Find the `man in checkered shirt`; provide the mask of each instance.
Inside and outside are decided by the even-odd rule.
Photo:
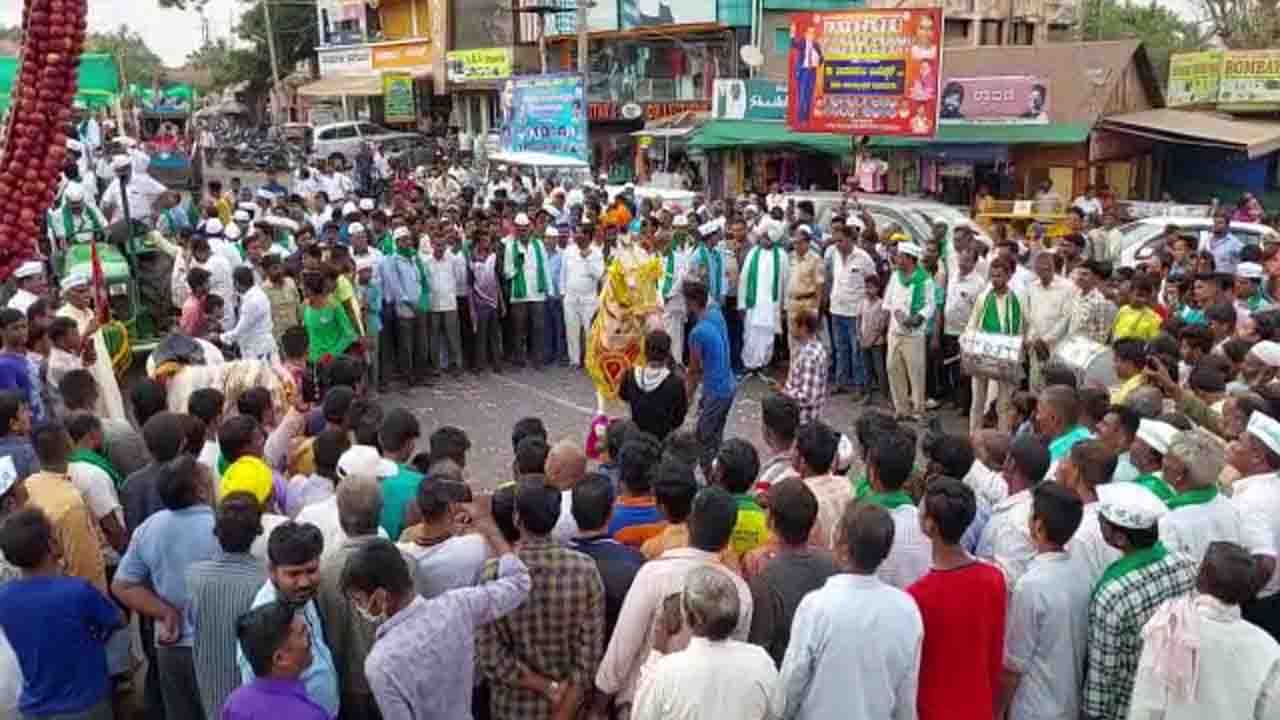
[[[1091,720],[1124,720],[1128,715],[1128,707],[1143,643],[1141,630],[1162,603],[1194,590],[1197,574],[1197,562],[1185,556],[1169,553],[1159,541],[1158,520],[1168,509],[1150,489],[1135,483],[1118,482],[1097,486],[1100,526],[1107,543],[1120,550],[1124,555],[1107,568],[1094,590],[1090,605],[1083,715]]]
[[[816,314],[808,309],[796,313],[791,319],[792,340],[795,345],[787,382],[782,392],[796,402],[800,409],[800,420],[802,424],[821,419],[823,406],[827,397],[829,357],[824,345],[817,339],[818,319]]]

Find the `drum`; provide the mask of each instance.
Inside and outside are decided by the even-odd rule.
[[[1021,383],[1025,375],[1023,363],[1023,336],[975,331],[962,334],[959,340],[961,365],[965,373],[972,377],[986,378],[1017,385]]]
[[[1119,381],[1114,368],[1114,353],[1110,346],[1098,343],[1085,335],[1077,335],[1066,338],[1057,344],[1051,358],[1051,362],[1067,367],[1076,375],[1077,387],[1083,388],[1088,386],[1107,388],[1117,385]]]

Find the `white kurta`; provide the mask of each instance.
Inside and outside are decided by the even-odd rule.
[[[1024,489],[994,505],[991,516],[981,535],[976,554],[980,557],[992,561],[1005,575],[1006,587],[1012,590],[1037,553],[1030,535],[1029,520],[1032,513],[1032,492],[1028,489]]]
[[[1064,552],[1039,554],[1032,560],[1025,573],[1013,588],[1008,615],[1004,666],[1022,676],[1010,707],[1009,720],[1076,720],[1079,716],[1088,629],[1088,612],[1092,589],[1088,577]]]
[[[1233,486],[1232,503],[1243,512],[1247,522],[1255,524],[1268,530],[1272,539],[1273,547],[1280,547],[1280,473],[1252,476],[1238,480]],[[1269,581],[1259,593],[1259,597],[1269,597],[1280,591],[1280,570],[1276,570]]]
[[[1182,506],[1172,510],[1159,520],[1159,532],[1162,543],[1172,552],[1180,552],[1189,556],[1198,564],[1203,561],[1205,553],[1212,542],[1223,541],[1237,544],[1245,548],[1250,554],[1275,556],[1276,551],[1266,526],[1258,522],[1256,518],[1250,519],[1224,495],[1218,495],[1206,503]]]
[[[772,704],[777,701],[779,676],[770,656],[759,646],[733,640],[711,642],[705,638],[693,637],[685,650],[657,658],[643,668],[631,714],[631,720],[719,720],[723,718],[779,718],[779,708]]]
[[[921,528],[918,509],[914,505],[906,504],[888,511],[894,522],[895,531],[890,551],[878,569],[876,575],[887,584],[904,590],[928,573],[932,560],[930,541]]]
[[[755,247],[748,253],[742,265],[739,287],[739,309],[744,312],[744,344],[742,354],[743,363],[747,368],[756,369],[764,367],[771,361],[775,335],[782,332],[781,312],[782,304],[786,297],[789,265],[786,252],[779,248],[776,254],[772,251]],[[754,307],[749,307],[750,300],[747,296],[748,280],[753,261],[759,255],[754,302]],[[778,295],[776,301],[773,294],[775,274],[778,278]]]
[[[109,353],[101,329],[93,334],[96,362],[89,369],[98,385],[99,395],[96,410],[100,416],[124,421],[128,421],[117,379],[113,370]],[[94,319],[94,312],[88,309],[80,310],[69,304],[65,304],[55,313],[60,317],[68,317],[75,320],[79,331],[84,334]]]
[[[1067,545],[1067,551],[1073,562],[1089,574],[1091,588],[1100,579],[1107,566],[1122,557],[1120,551],[1107,544],[1102,535],[1098,513],[1098,502],[1085,504],[1081,524]]]

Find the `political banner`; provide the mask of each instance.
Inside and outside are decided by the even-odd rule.
[[[412,75],[405,73],[395,73],[387,72],[382,75],[383,88],[384,118],[387,123],[412,123],[416,121],[416,105],[414,89],[414,81]]]
[[[1013,125],[1048,124],[1049,96],[1047,79],[1028,76],[989,76],[985,77],[950,78],[943,85],[939,115],[939,124],[988,124]]]
[[[787,84],[766,80],[717,79],[714,84],[714,96],[712,114],[714,119],[750,120],[757,121],[782,121],[786,120],[787,95],[788,91]]]
[[[1280,50],[1257,50],[1253,51],[1224,51],[1218,101],[1220,110],[1254,111],[1273,110],[1280,105]]]
[[[938,113],[942,14],[940,8],[883,10],[867,9],[833,12],[808,12],[791,14],[787,127],[796,132],[836,133],[866,135],[932,136],[936,130]]]
[[[479,49],[451,51],[447,53],[448,79],[451,83],[500,80],[510,77],[512,73],[512,52],[510,48],[485,48]]]
[[[581,74],[550,74],[511,78],[505,83],[502,95],[502,109],[505,120],[503,135],[503,148],[511,152],[533,151],[573,157],[588,162],[586,99]]]
[[[1166,106],[1171,107],[1216,103],[1218,99],[1223,57],[1222,51],[1205,51],[1203,52],[1179,53],[1171,56],[1168,82],[1166,94]]]

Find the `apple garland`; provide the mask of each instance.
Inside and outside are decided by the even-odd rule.
[[[87,29],[87,0],[24,0],[22,23],[23,32],[18,75],[13,86],[5,144],[0,150],[0,281],[6,280],[23,261],[40,254],[38,241],[41,221],[54,200],[66,156],[66,135],[64,129],[72,117],[72,106],[77,86],[77,68]]]

